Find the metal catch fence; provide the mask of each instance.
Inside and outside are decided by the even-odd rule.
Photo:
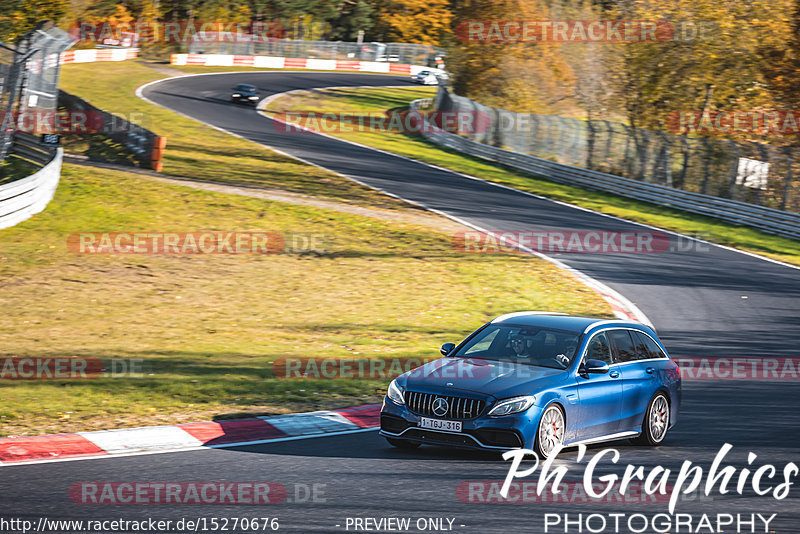
[[[380,43],[376,42],[362,43],[335,41],[311,41],[288,39],[282,39],[243,34],[235,34],[227,32],[198,32],[190,43],[188,52],[192,54],[214,54],[259,55],[269,56],[364,61],[381,61],[437,67],[443,60],[445,53],[443,48],[428,45],[401,43]]]
[[[542,159],[686,191],[800,214],[800,148],[684,136],[670,133],[633,128],[624,124],[602,120],[591,121],[544,115],[516,113],[483,105],[470,99],[452,94],[441,86],[433,104],[436,111],[470,113],[481,126],[460,134],[474,141],[518,153],[532,155]]]
[[[49,22],[42,22],[35,28],[22,36],[14,46],[0,43],[0,112],[2,116],[3,126],[0,132],[0,162],[7,156],[13,145],[13,138],[18,118],[27,113],[43,114],[47,112],[55,112],[58,98],[58,79],[60,71],[60,54],[72,45],[73,41],[66,32],[55,27]]]

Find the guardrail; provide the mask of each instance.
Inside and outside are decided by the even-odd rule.
[[[102,120],[103,126],[98,133],[123,145],[135,155],[137,159],[150,168],[160,172],[162,168],[162,160],[167,141],[166,137],[162,137],[143,127],[124,118],[98,108],[81,98],[59,89],[59,105],[64,107],[68,112],[78,112],[97,117]]]
[[[610,193],[663,206],[712,217],[731,223],[753,227],[768,233],[800,240],[800,215],[747,203],[676,189],[661,185],[643,182],[597,171],[579,168],[480,143],[446,131],[428,123],[428,128],[423,128],[423,136],[430,141],[442,146],[497,163],[556,182]],[[420,99],[411,103],[411,110],[416,111],[431,105],[433,99]]]
[[[63,156],[63,149],[48,150],[40,146],[34,147],[35,137],[15,134],[13,151],[29,161],[45,163],[42,168],[32,175],[0,186],[0,229],[11,227],[44,210],[47,205],[52,199],[58,185],[61,171]]]
[[[33,135],[17,132],[13,134],[12,143],[12,153],[38,166],[46,166],[54,157],[57,151],[54,147],[42,145],[39,137]]]

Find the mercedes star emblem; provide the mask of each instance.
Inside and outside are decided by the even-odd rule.
[[[439,397],[433,401],[432,410],[434,414],[441,417],[447,414],[449,408],[449,404],[447,400],[443,398]]]

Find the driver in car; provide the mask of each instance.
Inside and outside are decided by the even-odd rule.
[[[512,334],[510,337],[510,345],[514,356],[518,358],[529,358],[532,356],[531,351],[532,341],[526,336],[518,334]]]

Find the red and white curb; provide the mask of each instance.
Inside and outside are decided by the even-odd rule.
[[[386,62],[326,59],[281,57],[277,56],[264,56],[220,54],[171,54],[170,65],[226,66],[239,66],[272,69],[298,69],[354,71],[376,73],[413,75],[423,70],[427,70],[439,73],[443,73],[441,69],[424,66]]]
[[[367,431],[379,427],[380,404],[375,404],[343,409],[219,421],[77,433],[0,439],[0,465],[37,463],[191,450],[266,443]]]
[[[62,52],[60,58],[60,63],[64,64],[69,63],[85,63],[103,61],[123,61],[138,58],[139,48],[128,48],[126,49],[95,49],[73,50]]]

